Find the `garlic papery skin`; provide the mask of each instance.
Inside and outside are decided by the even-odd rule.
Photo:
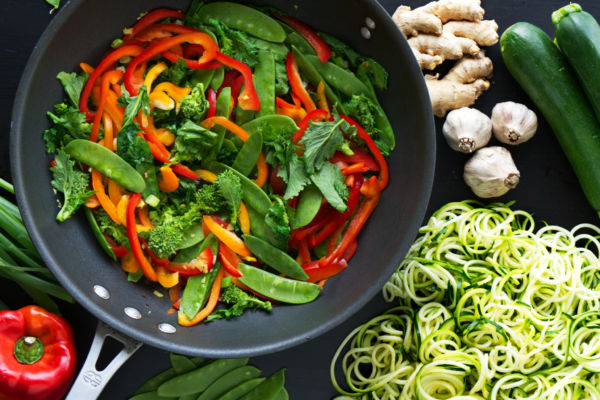
[[[449,145],[453,150],[465,153],[471,153],[484,146],[488,143],[492,135],[492,124],[490,118],[478,110],[465,107],[450,112],[443,127],[443,133]]]
[[[515,188],[519,182],[520,174],[516,167],[509,151],[501,147],[487,147],[477,151],[470,160],[466,163],[464,171],[464,180],[477,196],[483,198],[489,198],[502,196],[510,190]]]
[[[512,102],[498,103],[492,111],[492,123],[494,136],[503,143],[513,145],[517,145],[525,142],[532,138],[537,130],[537,117],[535,113],[522,104]]]

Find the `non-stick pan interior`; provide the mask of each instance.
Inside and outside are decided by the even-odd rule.
[[[276,306],[272,312],[248,312],[243,317],[185,328],[177,324],[176,315],[166,315],[171,306],[168,296],[158,297],[155,293],[159,286],[144,280],[138,284],[129,283],[119,265],[108,259],[94,239],[83,212],[61,224],[54,221],[59,205],[50,185],[51,174],[48,169],[51,157],[46,154],[42,133],[51,125],[45,113],[64,98],[62,87],[55,77],[61,71],[78,71],[80,61],[96,65],[114,39],[122,36],[123,28],[131,26],[140,13],[162,7],[187,11],[189,0],[71,0],[61,10],[42,37],[31,57],[23,76],[15,104],[11,137],[12,170],[18,199],[28,231],[44,260],[67,290],[87,309],[100,319],[127,335],[151,345],[182,354],[210,357],[242,357],[277,351],[311,339],[337,325],[354,313],[376,294],[398,265],[415,237],[427,205],[433,178],[435,152],[433,119],[427,91],[420,71],[406,42],[386,12],[373,0],[332,0],[256,1],[252,3],[274,6],[307,23],[317,30],[329,33],[347,42],[359,52],[378,60],[390,73],[388,89],[380,95],[380,100],[395,129],[397,146],[389,159],[390,181],[378,206],[358,238],[358,250],[345,272],[328,281],[319,298],[314,303],[298,306]],[[376,23],[369,40],[360,35],[367,16]],[[107,301],[93,293],[95,284],[109,289],[110,297]],[[124,307],[133,307],[141,312],[142,318],[134,321],[124,313]],[[178,328],[175,334],[162,333],[156,326],[167,322]]]

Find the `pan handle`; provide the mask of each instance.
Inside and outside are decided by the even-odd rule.
[[[142,346],[142,343],[127,336],[114,329],[101,321],[99,321],[93,342],[87,358],[66,399],[67,400],[94,400],[98,398],[106,385],[119,368]],[[124,348],[111,362],[103,371],[96,370],[96,363],[105,339],[108,335],[124,344]]]

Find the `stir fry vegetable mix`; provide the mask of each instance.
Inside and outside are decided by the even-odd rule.
[[[344,270],[357,247],[357,235],[375,207],[388,180],[387,157],[395,144],[392,130],[372,88],[386,89],[387,73],[376,61],[359,55],[347,45],[326,34],[319,35],[303,23],[272,8],[252,8],[232,3],[213,3],[206,5],[194,0],[187,14],[164,9],[150,12],[129,28],[95,68],[82,62],[82,73],[59,73],[68,98],[48,114],[55,125],[44,133],[48,153],[54,153],[52,187],[63,195],[57,220],[65,221],[83,206],[98,242],[111,258],[119,260],[130,281],[137,282],[144,276],[168,289],[182,326],[241,315],[246,308],[271,310],[273,301],[300,304],[315,300],[326,280]],[[232,308],[212,313],[220,298]],[[312,260],[311,248],[320,259]]]

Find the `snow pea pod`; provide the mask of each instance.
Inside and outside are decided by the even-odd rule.
[[[189,277],[188,281],[183,293],[180,304],[181,310],[190,320],[194,318],[197,313],[205,306],[208,300],[212,286],[217,274],[221,267],[220,263],[217,262],[208,273]],[[187,393],[184,394],[198,393],[198,391],[195,392]]]
[[[232,168],[246,176],[250,175],[256,164],[262,152],[263,140],[262,133],[259,131],[254,133],[249,137],[240,150],[235,159]]]
[[[146,186],[142,193],[144,200],[150,205],[154,207],[158,206],[160,202],[160,192],[157,177],[156,170],[152,162],[145,163],[139,164],[136,167],[137,172],[143,177]]]
[[[155,392],[158,388],[160,386],[164,383],[173,378],[177,376],[174,367],[166,370],[155,376],[143,384],[135,393],[135,395],[141,394],[149,392]]]
[[[283,388],[285,381],[285,367],[270,376],[263,382],[258,386],[250,392],[241,398],[240,400],[273,400],[277,395]]]
[[[180,250],[176,256],[173,261],[176,263],[185,263],[190,262],[196,258],[200,255],[200,250],[202,246],[202,243],[197,243],[197,244],[184,249]]]
[[[146,392],[142,394],[135,395],[128,400],[178,400],[178,397],[163,397],[158,395],[157,391],[152,391],[150,392]]]
[[[256,111],[256,117],[258,118],[269,115],[275,115],[275,62],[273,54],[271,51],[259,50],[258,54],[259,64],[255,66],[254,78],[255,88],[260,101],[260,110]]]
[[[233,370],[246,365],[250,359],[246,358],[240,359],[223,359],[215,361],[189,373],[176,377],[166,382],[159,387],[157,391],[159,395],[167,397],[172,396],[184,396],[202,392],[208,388],[212,383],[225,374]]]
[[[395,138],[392,126],[388,119],[386,114],[380,104],[377,97],[372,83],[368,76],[364,75],[358,77],[364,84],[370,90],[373,102],[378,106],[380,112],[375,117],[376,126],[380,131],[379,135],[381,139],[389,146],[392,151],[395,147]]]
[[[231,107],[231,88],[228,87],[223,89],[217,98],[215,116],[222,116],[226,118],[229,118]],[[215,153],[218,154],[220,149],[221,149],[226,132],[226,128],[216,124],[211,130],[219,135],[217,141],[215,148]]]
[[[252,366],[244,366],[229,372],[218,379],[203,392],[196,400],[217,400],[237,386],[260,376],[261,370],[258,369]]]
[[[192,87],[196,87],[200,82],[203,86],[205,92],[207,90],[215,74],[215,69],[201,69],[196,71],[191,75],[190,82],[192,85]]]
[[[112,248],[106,239],[103,235],[91,210],[87,207],[83,207],[87,218],[93,233],[95,237],[105,252],[107,254],[115,261],[117,261],[117,258]]]
[[[238,107],[236,111],[236,121],[235,121],[238,126],[241,126],[254,119],[255,113],[254,111],[250,110],[244,110],[240,107]]]
[[[196,369],[197,368],[193,362],[188,358],[184,356],[178,355],[171,353],[170,355],[170,359],[174,369],[177,375],[181,375]]]
[[[256,211],[255,209],[248,205],[246,205],[247,210],[249,215],[250,223],[250,228],[253,235],[265,241],[269,241],[266,235],[264,226],[265,222],[265,217]]]
[[[242,130],[243,129],[250,135],[257,131],[261,131],[263,127],[263,124],[268,124],[273,130],[275,132],[279,134],[283,132],[295,132],[299,129],[295,122],[290,118],[286,116],[280,115],[270,115],[259,118],[257,118],[241,126]]]
[[[261,260],[271,267],[284,274],[289,277],[303,281],[307,280],[308,276],[297,262],[285,252],[277,248],[265,241],[251,235],[244,235],[243,237],[247,247]]]
[[[213,70],[215,71],[212,79],[210,84],[214,91],[216,92],[221,86],[224,80],[224,77],[225,71],[223,66]]]
[[[243,396],[251,391],[256,387],[262,383],[266,378],[256,378],[258,379],[253,379],[242,384],[232,389],[221,397],[219,400],[239,400]]]
[[[82,140],[78,139],[70,142],[63,150],[72,158],[87,165],[105,175],[126,189],[135,193],[140,193],[145,189],[146,185],[143,178],[135,169],[119,156],[111,151],[100,145],[87,140]]]
[[[232,151],[237,151],[238,149],[234,142],[231,138],[230,136],[230,133],[229,133],[225,136],[229,137],[223,140],[223,144],[222,148]],[[236,136],[232,134],[231,134],[232,136]]]
[[[293,33],[288,34],[286,41],[290,46],[294,46],[304,54],[317,56],[317,53],[307,40],[305,39],[296,32],[291,32]]]
[[[357,77],[350,72],[330,62],[321,63],[318,57],[314,56],[306,55],[306,59],[310,62],[329,85],[336,88],[345,95],[350,96],[363,94],[373,100],[374,95],[371,92]]]
[[[347,114],[340,99],[329,84],[329,83],[317,69],[313,64],[296,46],[292,46],[292,50],[295,59],[300,69],[305,75],[313,87],[318,87],[319,83],[323,81],[325,88],[325,94],[328,101],[331,105],[337,104],[336,108],[341,115],[347,115]],[[310,56],[316,58],[320,64],[320,61],[317,56]]]
[[[289,400],[289,395],[285,388],[282,388],[280,391],[272,400]]]
[[[303,304],[311,302],[316,299],[321,290],[321,286],[311,283],[294,280],[282,277],[254,267],[239,263],[238,267],[244,276],[239,278],[241,282],[260,294],[279,301],[292,304]]]
[[[210,19],[217,19],[221,21],[230,28],[242,31],[250,34],[258,38],[272,42],[281,43],[285,40],[285,33],[282,27],[272,18],[261,12],[246,6],[240,4],[227,2],[217,2],[205,5],[199,10],[198,15],[200,22],[206,25],[212,25]]]
[[[183,235],[183,239],[180,244],[178,248],[183,249],[188,248],[197,244],[201,242],[205,238],[204,233],[202,229],[201,222],[197,222],[185,231]]]
[[[191,359],[191,361],[195,364],[196,368],[200,368],[204,363],[204,358],[199,357],[196,357]]]
[[[310,184],[301,192],[299,201],[295,216],[295,227],[297,228],[305,226],[313,220],[317,214],[321,206],[323,198],[323,195],[317,186],[313,184]]]
[[[245,176],[234,169],[224,164],[210,160],[202,160],[202,167],[218,175],[219,174],[229,169],[235,173],[240,179],[243,191],[243,199],[246,206],[250,205],[252,207],[263,216],[266,214],[271,204],[271,201],[266,193],[252,181]]]
[[[289,51],[288,47],[285,44],[269,42],[270,41],[265,41],[260,39],[254,38],[257,47],[262,50],[272,51],[272,52],[281,54],[282,56],[286,56]]]

